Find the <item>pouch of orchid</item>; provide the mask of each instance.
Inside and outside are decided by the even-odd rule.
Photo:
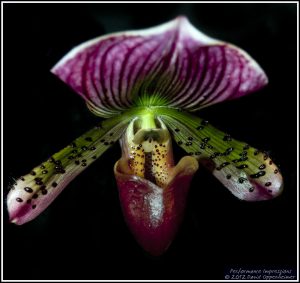
[[[184,17],[179,17],[171,21],[150,29],[117,33],[99,37],[82,44],[72,50],[57,63],[51,71],[69,86],[85,100],[88,107],[95,115],[104,118],[101,123],[37,166],[30,173],[19,178],[8,194],[7,203],[10,221],[16,224],[21,225],[37,217],[79,173],[83,171],[115,143],[119,141],[122,149],[122,157],[115,163],[114,171],[124,218],[137,241],[146,251],[153,255],[159,255],[166,251],[175,236],[183,217],[189,185],[200,163],[210,171],[235,197],[245,201],[258,201],[271,199],[279,195],[283,188],[283,180],[278,168],[267,154],[216,129],[206,121],[190,114],[203,108],[225,100],[238,98],[257,90],[266,85],[268,81],[264,72],[256,62],[244,51],[230,44],[208,37],[199,31]],[[178,164],[174,164],[172,149],[172,140],[187,152],[187,156],[183,157]]]

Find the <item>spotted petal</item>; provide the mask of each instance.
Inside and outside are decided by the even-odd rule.
[[[177,17],[176,19],[156,27],[143,30],[115,33],[97,38],[82,44],[75,48],[53,67],[51,71],[83,97],[92,111],[96,114],[105,117],[109,117],[129,108],[140,97],[146,94],[150,96],[157,94],[164,99],[166,106],[177,107],[190,111],[194,111],[225,100],[237,98],[259,89],[267,83],[267,77],[258,64],[244,51],[230,44],[209,37],[199,31],[184,17]]]
[[[234,139],[229,135],[222,132],[213,127],[206,121],[185,112],[179,112],[175,110],[165,108],[160,110],[161,118],[170,130],[178,145],[191,155],[194,156],[206,167],[237,197],[243,200],[252,201],[268,200],[277,196],[283,191],[283,180],[278,168],[273,162],[267,153],[261,152],[246,143],[240,142]]]
[[[16,224],[20,225],[32,220],[48,207],[51,203],[67,185],[71,181],[99,157],[105,151],[117,141],[122,134],[130,119],[130,116],[124,115],[116,118],[108,119],[98,126],[94,128],[75,140],[68,146],[59,152],[53,155],[52,157],[33,169],[30,173],[19,178],[9,192],[7,199],[7,203],[10,221]]]

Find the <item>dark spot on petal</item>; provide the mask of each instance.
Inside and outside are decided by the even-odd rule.
[[[260,150],[255,150],[254,153],[254,155],[258,155],[259,151]]]
[[[58,184],[55,182],[53,182],[52,185],[52,187],[57,187]]]
[[[182,141],[178,141],[177,143],[178,145],[182,145],[183,142]]]
[[[71,146],[73,148],[75,148],[77,146],[74,141],[73,143],[72,141]]]
[[[250,175],[251,178],[258,178],[265,175],[266,174],[265,171],[259,171],[258,173]]]
[[[248,180],[242,177],[241,177],[238,179],[239,183],[242,183],[240,184],[244,183],[244,181]]]
[[[193,137],[188,137],[188,140],[192,141],[193,139]]]
[[[41,169],[45,169],[45,166],[43,165],[40,166]]]
[[[110,144],[108,142],[104,142],[104,146],[105,144],[106,146]]]
[[[89,149],[91,150],[96,150],[96,147],[94,146]]]
[[[202,139],[204,143],[207,143],[210,139],[210,137],[207,137]]]
[[[90,137],[86,137],[85,140],[89,142],[92,142],[92,138]]]
[[[74,159],[74,155],[73,157],[72,155],[68,157],[69,160],[73,160]]]
[[[16,201],[19,202],[23,202],[23,199],[19,198],[16,198]]]
[[[81,148],[84,152],[85,151],[88,149],[86,146],[82,146]]]
[[[31,199],[29,199],[26,201],[28,205],[29,204],[31,203]]]
[[[224,153],[224,155],[228,155],[235,149],[232,147],[229,148],[228,147]]]
[[[43,170],[42,173],[43,174],[47,174],[49,172],[47,170]]]
[[[269,162],[269,165],[272,165],[273,163],[273,161],[271,159]]]
[[[246,156],[247,155],[247,151],[244,151],[238,155],[242,156]]]
[[[267,165],[263,164],[259,166],[259,169],[262,170],[266,168],[266,166]]]
[[[32,209],[35,209],[36,207],[36,205],[32,205]]]
[[[36,176],[36,172],[35,171],[31,171],[31,173],[30,174],[34,176],[35,174]]]
[[[35,199],[38,198],[38,194],[35,194],[31,197]]]
[[[77,159],[75,162],[76,165],[79,165],[80,163]]]
[[[91,158],[93,159],[97,159],[97,156],[95,155]]]
[[[33,191],[33,189],[29,187],[25,187],[24,190],[29,193],[32,193]]]
[[[65,172],[64,168],[60,165],[56,165],[55,167],[56,173],[55,171],[56,174],[61,173],[65,173]]]
[[[212,159],[216,158],[218,155],[218,153],[213,153],[212,156],[211,154],[209,158]]]
[[[202,126],[199,126],[195,129],[200,130],[201,130],[205,127]]]
[[[186,142],[186,146],[191,146],[192,144],[192,142]]]
[[[266,185],[264,186],[268,187],[272,185],[272,183],[270,182],[268,182],[264,184]]]
[[[205,143],[201,143],[200,146],[201,149],[205,149],[206,146]]]
[[[84,167],[87,165],[84,161],[81,165]]]
[[[175,132],[179,132],[180,130],[177,128],[175,128]]]
[[[223,168],[230,164],[229,162],[225,162],[221,164],[220,167]]]
[[[41,178],[35,178],[35,181],[37,185],[42,185],[43,183]]]
[[[250,148],[250,144],[249,146],[248,144],[244,146],[243,149],[244,150],[248,150]]]
[[[249,192],[253,192],[254,190],[254,188],[252,186],[250,189],[249,187]]]
[[[79,152],[77,150],[73,150],[72,153],[75,154]]]
[[[248,158],[247,156],[244,156],[239,159],[233,160],[234,163],[239,162],[245,161],[249,159]]]
[[[235,168],[240,169],[248,168],[248,165],[244,164],[240,165]]]
[[[229,174],[225,177],[228,179],[232,178],[231,177],[231,175]]]
[[[276,169],[274,170],[274,174],[276,174],[280,171],[277,169]]]

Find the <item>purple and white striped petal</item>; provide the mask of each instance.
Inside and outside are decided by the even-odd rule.
[[[179,107],[192,112],[224,100],[237,98],[259,89],[267,84],[267,77],[258,64],[244,51],[230,44],[209,37],[197,30],[186,18],[181,16],[171,21],[156,27],[143,30],[115,33],[97,38],[82,44],[72,50],[66,55],[53,67],[52,72],[82,96],[87,102],[89,107],[95,114],[105,117],[112,116],[129,108],[138,96],[145,95],[158,95],[166,99],[170,107]]]

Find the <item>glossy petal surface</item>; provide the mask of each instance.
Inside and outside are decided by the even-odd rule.
[[[98,115],[105,117],[109,117],[129,108],[136,101],[138,97],[146,94],[150,96],[157,94],[165,99],[168,106],[181,108],[190,111],[194,111],[222,101],[239,97],[259,89],[267,83],[266,76],[258,64],[244,51],[230,44],[210,38],[196,29],[185,17],[178,17],[172,21],[150,29],[117,33],[97,38],[82,44],[72,50],[52,69],[53,73],[66,83],[84,98],[93,112]]]
[[[146,251],[155,256],[160,255],[168,248],[174,238],[183,217],[187,194],[192,177],[198,168],[197,161],[191,157],[183,157],[177,166],[173,168],[171,173],[172,177],[170,182],[165,188],[161,188],[146,179],[130,174],[131,170],[128,165],[128,160],[124,159],[119,160],[115,166],[115,174],[119,190],[119,196],[125,220],[127,224],[137,241]]]

